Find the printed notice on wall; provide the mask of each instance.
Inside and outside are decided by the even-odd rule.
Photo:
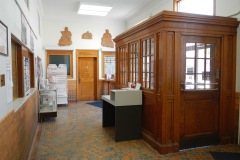
[[[13,85],[12,78],[11,65],[10,61],[6,61],[6,79],[5,79],[7,90],[7,103],[10,103],[11,102],[13,98],[12,95],[13,97],[12,90]]]

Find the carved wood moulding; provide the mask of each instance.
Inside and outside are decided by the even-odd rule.
[[[108,29],[106,29],[104,34],[103,35],[102,39],[100,40],[102,40],[101,43],[102,46],[107,47],[113,48],[114,47],[114,43],[112,39],[112,35],[110,34]]]
[[[82,35],[82,39],[92,39],[92,33],[88,31],[83,34]]]
[[[68,29],[68,26],[67,28],[66,26],[64,31],[61,31],[62,36],[59,41],[58,45],[61,46],[68,46],[72,44],[72,42],[71,38],[72,34]]]

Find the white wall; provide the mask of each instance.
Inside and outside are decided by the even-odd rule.
[[[46,50],[50,49],[63,50],[68,49],[73,50],[73,62],[74,66],[73,71],[73,79],[76,79],[76,52],[75,54],[76,49],[89,49],[98,50],[111,51],[115,51],[115,48],[110,48],[102,47],[101,44],[101,39],[106,29],[108,29],[112,36],[112,38],[116,37],[117,35],[121,33],[126,29],[125,22],[121,21],[106,20],[102,21],[90,20],[78,20],[80,21],[61,19],[62,20],[54,19],[56,20],[48,19],[44,19],[43,28],[43,42],[44,47]],[[61,31],[64,31],[64,27],[68,27],[68,30],[71,31],[72,35],[72,45],[66,47],[58,46],[59,39],[61,38]],[[82,39],[82,34],[88,31],[91,32],[93,37],[94,38],[90,40],[88,39]],[[100,70],[101,72],[101,67],[98,74],[101,75]],[[45,62],[44,61],[44,66],[46,66]],[[100,52],[98,56],[101,56]],[[43,74],[46,75],[46,73]]]
[[[240,12],[240,0],[227,0],[229,1],[223,0],[217,0],[216,3],[216,15],[221,16],[227,16],[234,15],[236,13]],[[240,92],[240,59],[240,26],[238,27],[237,42],[237,55],[236,64],[237,62],[236,69],[236,92]],[[237,15],[232,18],[237,18],[239,22],[240,20],[240,14]]]
[[[150,1],[150,3],[141,10],[141,12],[134,15],[127,20],[127,28],[129,29],[135,25],[139,23],[160,12],[164,10],[173,11],[173,0],[153,0],[155,1]]]
[[[0,19],[8,28],[8,56],[6,56],[0,55],[0,75],[5,74],[5,81],[6,79],[6,62],[10,62],[11,64],[11,34],[15,35],[20,41],[21,39],[21,13],[17,5],[16,4],[15,0],[0,0]],[[30,5],[29,10],[25,4],[24,0],[17,0],[17,1],[22,8],[22,10],[36,35],[35,41],[34,46],[35,44],[35,48],[34,50],[35,56],[40,55],[41,55],[43,51],[42,48],[41,38],[38,33],[38,14],[39,10],[38,6],[39,6],[38,1],[30,1]],[[8,104],[7,99],[8,95],[6,94],[12,92],[8,92],[8,88],[6,84],[5,86],[1,87],[0,88],[0,120],[7,115],[10,111],[14,109],[11,105],[12,100]],[[29,49],[31,47],[28,45]],[[29,33],[30,35],[30,31],[29,29]],[[12,98],[12,94],[10,95]],[[29,40],[28,43],[29,44]]]

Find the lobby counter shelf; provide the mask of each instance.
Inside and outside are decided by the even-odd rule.
[[[121,89],[119,90],[111,90],[111,91],[110,95],[104,95],[102,96],[103,104],[103,109],[102,126],[105,127],[115,126],[115,140],[116,142],[136,139],[140,139],[142,137],[141,133],[142,119],[142,91],[140,90],[131,90]]]

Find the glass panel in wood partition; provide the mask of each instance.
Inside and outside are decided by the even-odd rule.
[[[200,90],[205,89],[203,90],[210,89],[216,89],[218,84],[217,85],[216,80],[215,73],[217,74],[218,72],[217,67],[215,70],[214,67],[215,58],[214,55],[214,48],[215,48],[214,44],[200,43],[186,43],[186,52],[185,81],[185,89],[190,90]]]
[[[122,85],[127,85],[128,77],[128,68],[127,53],[127,46],[122,46],[121,48],[120,46],[119,53],[119,73],[120,79],[119,84]]]
[[[154,89],[155,83],[154,78],[155,80],[154,73],[154,63],[155,59],[154,58],[155,54],[154,47],[154,38],[149,38],[142,41],[142,79],[142,87],[148,89]]]
[[[138,71],[138,66],[137,68],[138,64],[138,43],[134,43],[130,44],[130,69],[129,67],[130,71],[129,70],[130,74],[129,81],[136,85],[136,84],[138,81],[138,75],[137,77]]]

